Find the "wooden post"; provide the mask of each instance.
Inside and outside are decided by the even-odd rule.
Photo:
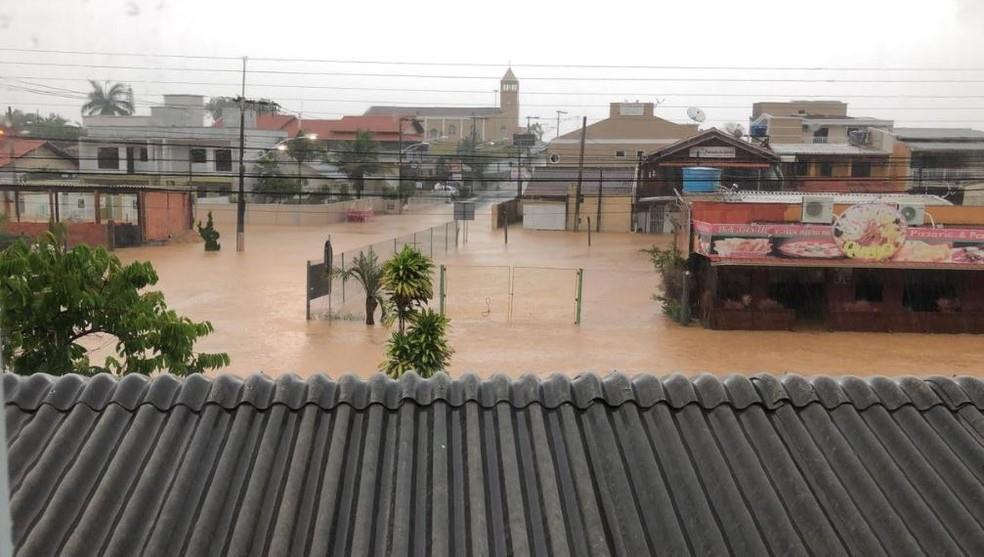
[[[579,231],[580,206],[582,190],[584,155],[586,132],[586,123],[587,117],[585,116],[582,121],[582,126],[580,140],[580,144],[578,168],[577,181],[575,200],[574,231]]]

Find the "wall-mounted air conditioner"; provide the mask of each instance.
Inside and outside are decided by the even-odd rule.
[[[805,223],[822,224],[830,224],[833,220],[834,201],[832,197],[822,196],[803,196],[802,201],[802,209],[801,222]]]
[[[909,225],[918,226],[924,224],[925,218],[925,208],[923,205],[915,204],[899,204],[899,210],[906,220]]]

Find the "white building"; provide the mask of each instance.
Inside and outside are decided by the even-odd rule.
[[[191,186],[203,191],[212,192],[234,188],[238,176],[239,112],[237,107],[225,108],[225,127],[206,126],[204,97],[200,95],[164,95],[164,104],[151,107],[151,115],[127,116],[83,116],[84,135],[79,142],[80,174],[86,183],[173,186]],[[255,180],[250,176],[257,158],[288,136],[286,131],[257,129],[255,112],[246,110],[244,159],[247,175],[246,186],[249,190]]]

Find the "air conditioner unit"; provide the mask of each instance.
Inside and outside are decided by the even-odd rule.
[[[915,225],[913,226],[923,225],[925,220],[925,208],[923,205],[913,204],[899,204],[899,210],[906,220],[909,225]]]
[[[802,199],[802,207],[801,222],[805,223],[824,224],[830,224],[833,220],[834,201],[832,197],[818,196],[804,196]]]

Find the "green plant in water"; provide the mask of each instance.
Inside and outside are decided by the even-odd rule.
[[[680,302],[684,287],[688,287],[685,274],[687,261],[681,255],[674,243],[670,248],[664,249],[654,246],[639,251],[647,254],[656,271],[661,275],[663,285],[662,291],[653,294],[652,298],[661,303],[663,312],[672,319],[676,321],[680,319],[682,310]]]
[[[220,235],[219,233],[214,227],[212,211],[208,211],[206,226],[203,227],[200,221],[197,224],[197,228],[200,235],[205,240],[205,251],[220,251],[220,245],[218,241]]]
[[[400,333],[405,332],[405,325],[411,313],[424,306],[433,296],[432,276],[434,269],[434,264],[430,259],[417,250],[410,246],[406,246],[396,254],[383,265],[382,284],[392,310],[391,315],[398,321]]]
[[[437,373],[445,371],[449,365],[453,351],[446,339],[450,324],[447,318],[430,309],[424,309],[412,313],[408,319],[410,326],[406,332],[396,331],[386,344],[386,360],[382,365],[383,371],[393,378],[397,378],[408,372],[413,371],[424,377],[430,377]]]

